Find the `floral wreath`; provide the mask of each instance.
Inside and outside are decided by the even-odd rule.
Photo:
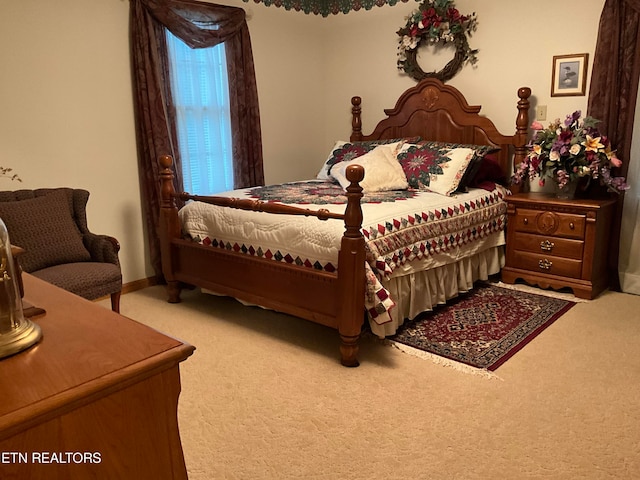
[[[454,5],[453,0],[423,0],[418,9],[413,12],[407,17],[405,26],[398,30],[399,39],[397,65],[399,70],[404,72],[419,81],[425,78],[436,78],[444,82],[452,78],[466,62],[476,65],[478,49],[471,49],[467,38],[478,27],[475,12],[469,15],[461,15]],[[427,42],[432,45],[441,46],[452,44],[456,50],[454,57],[442,70],[427,73],[423,71],[417,63],[417,51],[422,42]]]

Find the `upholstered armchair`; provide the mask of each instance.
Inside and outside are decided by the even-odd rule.
[[[0,216],[6,225],[11,243],[25,249],[18,257],[18,262],[22,270],[89,300],[110,296],[112,310],[119,312],[122,278],[118,254],[120,246],[115,238],[90,232],[87,225],[86,208],[90,192],[81,189],[61,188],[8,191],[0,191]]]

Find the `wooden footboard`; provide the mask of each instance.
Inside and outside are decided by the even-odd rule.
[[[167,282],[169,302],[180,302],[181,283],[198,286],[254,304],[299,317],[337,329],[341,338],[341,363],[346,366],[357,366],[358,342],[365,315],[364,301],[365,291],[365,242],[361,231],[362,213],[360,202],[362,191],[359,183],[364,177],[364,169],[357,165],[349,167],[346,174],[350,184],[346,191],[347,205],[344,214],[333,213],[323,209],[317,211],[255,200],[220,197],[205,197],[175,192],[173,184],[172,157],[164,156],[159,159],[161,171],[160,237],[163,273]],[[341,220],[346,224],[339,255],[337,273],[331,273],[254,257],[244,254],[200,245],[182,238],[176,198],[186,201],[194,200],[225,207],[276,214],[314,216],[321,220]]]

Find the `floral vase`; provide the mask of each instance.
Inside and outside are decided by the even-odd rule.
[[[556,198],[563,199],[574,199],[578,185],[578,181],[570,181],[562,187],[556,182],[555,187]]]

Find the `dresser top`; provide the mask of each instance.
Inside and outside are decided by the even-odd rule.
[[[0,432],[19,423],[51,412],[56,409],[76,407],[98,392],[114,390],[143,379],[165,368],[171,368],[192,354],[194,347],[156,331],[151,328],[63,290],[28,274],[23,274],[25,301],[46,310],[46,314],[31,320],[40,326],[43,336],[39,342],[25,351],[0,360]]]
[[[616,203],[618,198],[588,199],[581,198],[569,199],[565,199],[557,198],[554,194],[538,192],[530,192],[528,193],[519,193],[512,195],[506,197],[506,201],[511,204],[522,205],[526,204],[550,207],[555,206],[566,208],[568,207],[579,208],[595,209],[607,207]]]

